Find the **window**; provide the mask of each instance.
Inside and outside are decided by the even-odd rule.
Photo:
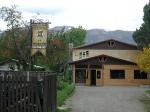
[[[85,52],[81,53],[83,54],[83,58],[85,58],[86,54]]]
[[[125,70],[110,70],[110,79],[125,79]]]
[[[38,31],[38,37],[43,37],[43,31]]]
[[[89,57],[89,51],[86,51],[86,57]]]
[[[82,59],[82,52],[80,52],[79,57],[79,59]]]
[[[142,71],[142,72],[139,70],[134,70],[134,79],[147,79],[147,73],[146,73]]]
[[[97,71],[97,79],[100,79],[101,77],[101,71]]]
[[[79,55],[79,59],[80,59],[84,58],[89,57],[89,51],[83,51],[85,52],[80,52]]]
[[[113,41],[109,41],[108,44],[109,47],[113,47],[115,44],[115,42]]]
[[[76,69],[75,74],[75,83],[86,83],[86,70],[80,69]]]

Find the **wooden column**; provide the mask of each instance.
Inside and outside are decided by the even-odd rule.
[[[88,65],[88,67],[86,71],[86,85],[89,86],[90,86],[90,78],[91,80],[90,73],[90,65]]]

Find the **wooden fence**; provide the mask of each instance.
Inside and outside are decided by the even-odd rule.
[[[24,72],[4,71],[0,71],[0,112],[56,112],[56,75],[55,73],[45,72]]]

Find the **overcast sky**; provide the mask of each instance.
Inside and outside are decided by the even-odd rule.
[[[142,22],[143,12],[143,6],[149,2],[149,0],[0,0],[0,7],[5,6],[10,6],[15,4],[19,6],[18,10],[22,11],[23,17],[24,19],[30,21],[28,20],[37,14],[35,13],[40,13],[39,19],[40,18],[51,21],[52,23],[50,27],[66,25],[69,26],[73,26],[77,27],[78,26],[82,26],[87,29],[100,28],[100,29],[111,30],[119,30],[117,29],[124,30],[133,31],[137,28],[139,28]],[[0,29],[3,29],[2,30],[6,29],[6,24],[1,21],[3,20],[0,20]]]

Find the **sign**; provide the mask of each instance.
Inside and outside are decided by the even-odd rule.
[[[46,50],[47,44],[48,30],[48,23],[33,23],[31,24],[32,30],[32,45],[31,52],[31,56],[39,52],[40,53],[46,56]]]

